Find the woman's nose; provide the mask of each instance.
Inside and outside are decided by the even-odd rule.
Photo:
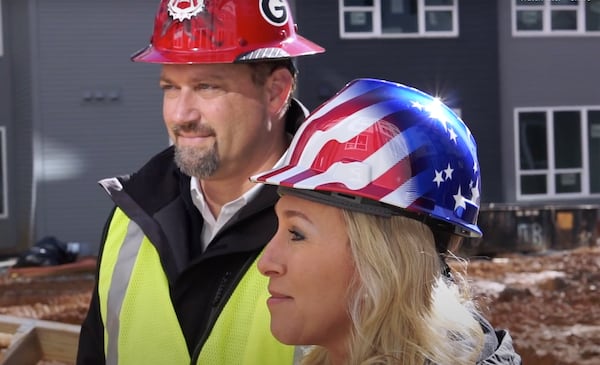
[[[280,275],[284,273],[285,267],[282,262],[282,256],[278,246],[278,234],[276,233],[275,235],[263,250],[262,254],[257,263],[258,270],[262,274],[269,277]]]

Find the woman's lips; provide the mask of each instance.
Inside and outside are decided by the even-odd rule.
[[[293,297],[274,291],[269,290],[271,297],[267,299],[267,305],[270,306],[287,302],[293,300]]]

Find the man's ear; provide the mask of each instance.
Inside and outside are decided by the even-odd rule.
[[[269,101],[269,111],[274,114],[282,117],[285,112],[287,103],[293,88],[293,78],[290,72],[285,68],[281,67],[274,70],[267,80],[267,89]]]

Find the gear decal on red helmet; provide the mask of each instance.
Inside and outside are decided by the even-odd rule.
[[[260,8],[261,14],[267,22],[275,26],[280,26],[285,24],[288,20],[288,12],[285,1],[281,0],[259,0],[260,4],[259,6]]]
[[[195,16],[201,12],[205,9],[204,0],[170,0],[167,7],[169,14],[173,19],[181,21],[188,20]]]

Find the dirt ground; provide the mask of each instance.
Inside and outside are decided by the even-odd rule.
[[[470,260],[468,267],[468,276],[484,310],[494,326],[508,329],[513,337],[516,350],[523,357],[523,364],[550,365],[600,365],[600,247],[583,247],[567,251],[557,251],[534,255],[506,255],[489,260]]]
[[[600,365],[600,247],[587,247],[564,251],[556,251],[533,255],[505,255],[491,259],[470,259],[467,270],[468,276],[481,307],[494,326],[508,329],[513,337],[515,347],[522,357],[524,365]],[[93,273],[28,277],[0,273],[0,314],[42,319],[79,325],[84,318],[93,285]]]
[[[29,318],[33,318],[79,325],[83,321],[90,300],[94,276],[90,273],[42,277],[24,277],[4,275],[0,275],[0,314]]]

